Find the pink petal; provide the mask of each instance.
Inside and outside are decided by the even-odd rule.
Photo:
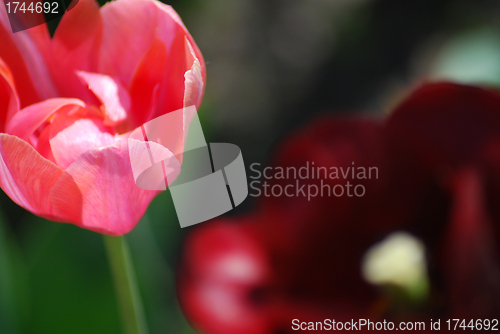
[[[46,126],[40,133],[38,136],[36,145],[33,145],[36,149],[40,155],[46,159],[56,164],[57,166],[57,164],[53,155],[52,150],[50,144],[50,138],[51,126]]]
[[[183,23],[179,16],[172,7],[164,4],[158,1],[151,1],[159,10],[159,17],[158,24],[159,28],[157,31],[157,37],[167,45],[169,54],[173,53],[172,49],[175,40],[181,40],[180,47],[185,47],[184,39],[187,39],[194,52],[194,58],[188,59],[187,58],[186,69],[190,69],[195,58],[198,59],[201,65],[201,71],[203,75],[203,82],[206,82],[206,73],[205,62],[201,53],[195,42]],[[175,27],[176,35],[172,34],[172,26]],[[189,53],[185,52],[189,58]],[[175,22],[175,25],[171,22]]]
[[[197,111],[192,107],[190,108],[183,108],[160,116],[146,123],[132,132],[130,138],[142,140],[146,140],[160,144],[166,148],[182,163],[182,157],[184,150],[185,139],[186,139],[189,122]],[[143,131],[145,136],[143,138]]]
[[[192,46],[186,37],[185,44],[186,42],[186,62],[187,64],[191,63],[191,69],[184,74],[185,80],[184,88],[185,86],[184,99],[184,107],[195,106],[197,110],[202,100],[204,84],[202,73],[202,68],[197,58]]]
[[[150,1],[124,0],[106,3],[101,9],[101,13],[103,20],[103,36],[99,67],[98,72],[103,73],[120,78],[125,85],[129,85],[135,69],[149,49],[155,38],[156,31],[158,27],[158,19],[157,10]]]
[[[14,115],[11,120],[6,126],[6,132],[22,139],[27,140],[35,130],[53,114],[64,107],[85,107],[85,104],[81,100],[68,98],[56,98],[52,99],[49,99],[39,103],[30,106],[23,109]]]
[[[81,227],[101,233],[112,235],[122,235],[132,230],[140,219],[157,192],[139,189],[135,184],[130,164],[127,141],[122,139],[113,145],[98,149],[94,149],[83,154],[71,165],[67,169],[58,182],[54,186],[50,194],[55,213]],[[66,191],[67,185],[70,185],[75,182],[80,192]]]
[[[99,55],[98,51],[100,47],[102,39],[102,21],[98,3],[93,0],[78,0],[76,6],[66,13],[58,26],[50,47],[50,54],[46,61],[50,64],[51,74],[56,84],[61,96],[70,96],[77,97],[87,102],[91,102],[96,99],[93,95],[77,76],[75,70],[94,72],[98,72],[97,67]]]
[[[164,74],[164,79],[162,83],[156,110],[152,118],[154,118],[184,107],[194,106],[198,109],[203,94],[205,78],[205,66],[203,58],[189,35],[181,33],[175,38],[170,49],[169,57],[166,70]]]
[[[52,153],[57,164],[63,168],[67,168],[71,164],[82,154],[92,149],[112,145],[115,141],[114,136],[107,132],[110,130],[104,126],[100,120],[92,119],[85,119],[57,117],[51,126],[49,139]]]
[[[160,81],[155,74],[148,82],[160,82],[160,97],[165,100],[160,103],[155,114],[150,119],[178,109],[183,108],[184,84],[184,73],[192,68],[192,63],[186,63],[186,51],[185,42],[186,38],[193,47],[194,54],[199,61],[203,80],[205,75],[204,61],[199,50],[179,17],[172,8],[157,1],[147,0],[140,1],[132,0],[122,0],[105,4],[101,11],[104,24],[103,39],[100,63],[98,72],[120,78],[124,85],[129,86],[134,78],[140,72],[141,64],[152,48],[156,49],[157,39],[165,45],[168,58],[165,70],[157,72],[164,74]],[[163,55],[157,50],[153,68],[163,66]],[[117,63],[116,59],[123,60]]]
[[[156,104],[156,100],[159,86],[162,82],[167,65],[167,50],[165,44],[158,39],[155,39],[150,48],[136,69],[130,87],[130,93],[132,100],[132,113],[130,114],[129,127],[134,128],[140,126],[152,118]]]
[[[191,105],[189,104],[184,104],[184,96],[186,92],[185,86],[186,82],[184,76],[187,71],[191,70],[195,59],[199,60],[201,74],[202,78],[202,82],[206,82],[206,71],[204,59],[199,49],[178,15],[171,7],[158,2],[154,2],[160,11],[159,15],[161,18],[159,21],[158,38],[165,42],[168,48],[169,60],[162,87],[156,113],[153,118],[161,115]],[[177,24],[175,34],[169,33],[167,20],[164,17],[171,17]],[[187,44],[192,48],[193,53],[192,55]],[[198,110],[199,103],[195,104]]]
[[[20,107],[20,103],[19,98],[16,91],[12,74],[9,69],[0,57],[0,132],[5,132],[5,125],[10,119],[14,114],[18,112]]]
[[[50,39],[46,25],[42,25],[23,31],[12,33],[9,21],[5,10],[5,6],[1,5],[0,10],[0,58],[9,66],[12,73],[16,80],[16,88],[18,92],[22,107],[35,103],[42,99],[50,98],[56,95],[55,89],[50,77],[48,69],[46,65],[44,54],[45,47],[49,45]]]
[[[127,113],[130,108],[130,98],[127,91],[120,82],[106,75],[81,71],[77,71],[77,75],[86,82],[89,88],[96,96],[103,105],[104,117],[105,115],[104,124],[107,125],[115,125],[121,122],[127,118]]]
[[[54,220],[60,220],[52,214],[52,206],[48,195],[52,187],[63,172],[61,168],[49,161],[43,158],[34,148],[24,141],[14,136],[2,133],[0,136],[0,186],[12,200],[24,208],[38,215]]]
[[[57,43],[69,50],[74,50],[88,44],[90,42],[99,37],[98,31],[102,29],[102,25],[99,10],[99,4],[93,0],[78,0],[77,4],[69,11],[64,15],[59,24],[53,38],[54,43]],[[89,56],[89,54],[85,54],[85,56]]]
[[[153,119],[157,117],[173,111],[181,109],[183,106],[184,92],[184,75],[189,68],[186,63],[185,44],[185,34],[177,34],[174,39],[168,50],[168,58],[167,67],[163,75],[162,83],[160,87],[159,96],[154,114],[152,117]]]
[[[155,190],[166,190],[169,184],[173,183],[180,173],[181,168],[180,163],[172,152],[163,146],[153,142],[145,142],[143,138],[133,138],[137,133],[134,131],[128,140],[128,144],[131,167],[135,182],[140,189]]]

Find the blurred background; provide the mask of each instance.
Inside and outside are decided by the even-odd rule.
[[[199,113],[208,142],[232,142],[240,147],[247,167],[254,162],[267,163],[276,145],[288,134],[320,114],[368,113],[381,115],[411,87],[425,79],[448,79],[461,82],[500,86],[500,2],[496,0],[427,0],[411,1],[389,0],[178,0],[168,2],[180,15],[204,55],[207,66],[207,83],[205,97]],[[101,235],[72,226],[45,221],[21,209],[2,192],[0,198],[0,333],[65,333],[121,333],[121,325],[112,282]],[[175,293],[175,271],[183,238],[190,228],[180,229],[169,192],[165,191],[156,198],[135,230],[127,236],[131,248],[150,333],[194,333],[179,310]],[[232,215],[251,209],[253,200],[250,196]]]

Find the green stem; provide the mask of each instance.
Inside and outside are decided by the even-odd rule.
[[[145,321],[142,305],[133,270],[133,267],[128,247],[124,237],[112,237],[104,235],[104,241],[106,248],[112,274],[114,281],[118,302],[121,312],[124,333],[129,334],[147,334],[148,330]]]

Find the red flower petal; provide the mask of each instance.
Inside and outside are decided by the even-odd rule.
[[[5,64],[0,57],[0,131],[3,132],[5,131],[5,124],[11,119],[14,114],[18,112],[20,107],[20,103],[19,98],[16,91],[12,74],[6,64]]]
[[[51,219],[61,221],[57,216],[53,214],[52,206],[48,195],[51,189],[63,172],[61,168],[49,161],[43,158],[34,148],[24,141],[14,136],[0,133],[0,186],[14,202],[28,210],[38,215]]]
[[[260,288],[269,284],[269,267],[268,260],[256,240],[238,225],[226,224],[208,224],[196,229],[195,233],[190,235],[184,257],[186,261],[181,271],[178,282],[180,303],[190,319],[205,333],[218,334],[231,333],[250,334],[271,333],[271,324],[266,307],[257,301],[252,300],[252,293]]]
[[[500,135],[500,92],[476,87],[447,83],[426,84],[413,92],[392,114],[388,120],[388,130],[392,136],[392,141],[397,142],[407,150],[416,153],[422,162],[434,168],[461,166],[473,163],[478,160],[481,149],[487,142],[496,136]]]
[[[119,140],[113,145],[91,150],[79,156],[77,160],[67,168],[65,172],[54,186],[50,194],[55,213],[78,226],[101,233],[112,235],[121,235],[130,232],[138,222],[157,192],[139,189],[136,185],[131,170],[127,140]],[[79,192],[68,191],[74,182],[78,188]]]
[[[500,311],[500,292],[498,283],[500,279],[500,262],[498,258],[498,236],[493,235],[493,227],[486,208],[483,184],[478,172],[472,169],[466,169],[459,172],[453,182],[454,201],[449,224],[446,235],[440,266],[444,273],[447,284],[444,289],[449,293],[450,312],[454,317],[477,318],[485,318],[497,316]]]
[[[0,6],[0,58],[4,63],[8,65],[12,74],[15,79],[16,90],[17,90],[22,108],[45,99],[56,96],[56,91],[52,81],[44,58],[45,50],[51,40],[46,25],[41,25],[27,30],[14,33],[11,32],[10,24],[4,6]]]
[[[6,126],[6,132],[16,136],[27,141],[36,129],[52,115],[62,108],[69,107],[85,107],[85,104],[81,100],[66,98],[55,98],[43,101],[30,106],[23,109],[14,115],[10,121]]]
[[[106,75],[81,71],[77,71],[77,75],[84,81],[86,82],[89,88],[96,96],[102,104],[101,110],[103,111],[104,117],[104,124],[110,126],[115,126],[123,121],[127,118],[127,114],[130,109],[130,97],[124,86],[118,81]]]

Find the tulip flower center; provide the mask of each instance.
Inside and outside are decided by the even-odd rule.
[[[71,164],[82,154],[87,151],[96,148],[112,145],[116,140],[116,132],[113,127],[105,125],[99,108],[89,104],[86,108],[77,107],[65,108],[55,113],[34,132],[29,141],[42,156],[63,168],[67,168]]]

